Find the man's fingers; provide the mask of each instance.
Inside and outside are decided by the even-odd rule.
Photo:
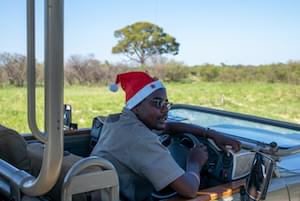
[[[241,148],[241,143],[237,141],[236,142],[233,147],[233,151],[236,152],[240,150]]]
[[[207,150],[207,146],[201,143],[199,143],[195,148],[206,150]]]
[[[234,141],[230,144],[232,145],[226,145],[225,148],[226,150],[230,149],[234,151],[235,152],[239,151],[240,149],[240,142],[238,141]]]

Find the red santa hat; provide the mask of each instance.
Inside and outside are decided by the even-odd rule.
[[[162,82],[158,80],[151,77],[151,76],[144,72],[128,72],[126,73],[118,74],[116,78],[115,84],[111,85],[110,86],[110,90],[114,92],[118,91],[118,84],[120,84],[126,95],[126,108],[131,109],[142,101],[151,94],[158,89],[163,88],[165,88],[162,83]]]

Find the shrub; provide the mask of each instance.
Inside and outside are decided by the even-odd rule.
[[[24,86],[26,79],[26,58],[24,55],[18,54],[12,54],[4,52],[6,53],[0,53],[0,65],[4,70],[8,80],[9,84],[14,85],[20,87]]]

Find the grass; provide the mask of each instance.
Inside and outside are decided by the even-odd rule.
[[[169,100],[174,103],[184,103],[209,107],[230,111],[260,116],[280,120],[292,122],[300,124],[300,85],[276,84],[271,84],[255,82],[248,83],[194,82],[192,83],[166,83]],[[108,91],[107,87],[87,86],[69,86],[65,88],[64,102],[72,105],[73,111],[73,122],[78,123],[79,127],[90,127],[92,122],[92,118],[98,115],[106,115],[112,113],[120,112],[124,104],[124,93],[120,90],[116,93],[112,93]],[[13,128],[22,133],[30,131],[27,124],[26,88],[17,88],[9,86],[0,88],[0,124]],[[43,130],[43,125],[44,119],[43,115],[44,105],[43,106],[44,93],[42,88],[37,88],[37,119],[40,130]]]

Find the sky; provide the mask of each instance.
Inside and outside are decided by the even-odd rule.
[[[231,65],[254,65],[293,61],[300,61],[300,0],[294,0],[162,0],[65,0],[64,20],[64,52],[65,62],[72,55],[80,55],[85,56],[92,55],[101,62],[108,61],[112,63],[126,62],[127,58],[122,55],[115,55],[111,53],[111,48],[117,44],[117,40],[114,36],[114,31],[139,21],[147,21],[162,27],[165,32],[173,36],[180,43],[179,54],[175,56],[168,56],[169,59],[173,59],[186,65],[217,64],[223,63]],[[0,53],[4,52],[26,54],[26,0],[0,0]],[[36,0],[36,55],[39,62],[44,62],[44,1]]]

